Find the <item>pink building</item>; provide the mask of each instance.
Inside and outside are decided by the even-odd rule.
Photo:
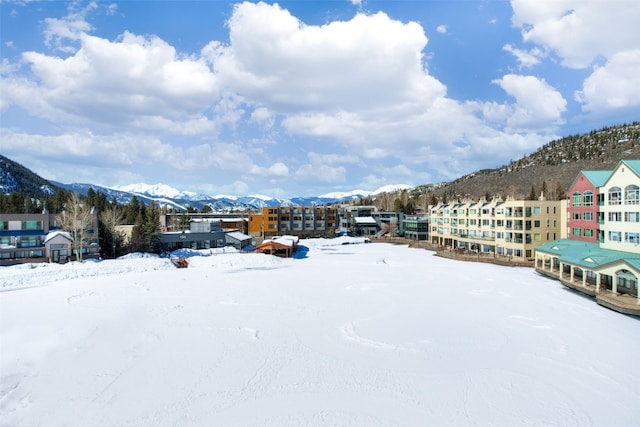
[[[612,171],[601,170],[597,171],[581,171],[566,193],[569,200],[567,207],[567,235],[569,239],[597,243],[599,242],[599,226],[602,222],[604,218],[599,218],[599,192],[598,188],[602,186],[610,176]]]

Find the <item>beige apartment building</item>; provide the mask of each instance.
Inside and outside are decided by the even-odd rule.
[[[527,200],[503,199],[457,202],[430,206],[430,239],[431,243],[454,250],[493,254],[529,261],[534,259],[534,249],[539,245],[562,238],[566,232],[566,201],[547,201],[542,196],[540,200]]]

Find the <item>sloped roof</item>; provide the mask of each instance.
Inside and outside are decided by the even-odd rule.
[[[581,173],[596,187],[600,187],[604,185],[604,184],[610,176],[612,172],[611,170],[589,170],[581,171]]]
[[[625,164],[631,169],[638,175],[640,176],[640,160],[622,160],[621,162]]]
[[[55,231],[48,233],[45,239],[45,243],[46,243],[51,240],[58,236],[62,236],[70,241],[74,241],[73,240],[69,232],[63,231],[57,230],[59,231]]]
[[[568,239],[561,239],[538,246],[536,251],[557,255],[560,261],[575,265],[594,268],[604,266],[619,261],[623,261],[637,269],[640,270],[640,254],[631,252],[620,251],[600,248],[599,243],[586,242]]]
[[[236,240],[241,241],[251,239],[251,236],[245,234],[237,231],[232,231],[234,232],[230,232],[226,233],[226,236],[228,236]]]

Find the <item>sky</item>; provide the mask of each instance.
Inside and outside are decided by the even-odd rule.
[[[558,138],[640,119],[640,3],[636,0],[389,1],[357,0],[259,2],[189,1],[68,2],[0,0],[0,153],[48,179],[65,183],[89,183],[111,187],[136,183],[165,184],[181,190],[209,194],[248,195],[263,194],[275,197],[313,196],[358,189],[371,191],[386,185],[419,185],[448,181],[481,169],[501,167]]]
[[[347,244],[363,240],[345,237],[333,239],[304,239],[294,259],[234,252],[233,248],[179,252],[188,257],[189,268],[176,270],[167,258],[133,253],[117,260],[4,266],[0,278],[0,340],[2,344],[0,418],[6,426],[317,426],[383,427],[396,426],[638,426],[640,418],[639,319],[610,310],[529,268],[517,268],[445,259],[429,251],[389,243]]]

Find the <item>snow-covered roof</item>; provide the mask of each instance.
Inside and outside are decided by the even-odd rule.
[[[45,239],[45,243],[57,237],[58,236],[62,236],[67,239],[71,241],[73,241],[73,240],[69,232],[63,231],[54,231],[49,233],[48,233]]]
[[[369,216],[367,217],[355,217],[354,219],[356,223],[356,224],[365,225],[376,225],[377,223],[375,219],[373,217]]]
[[[240,241],[251,239],[251,236],[245,234],[237,231],[232,231],[234,232],[230,232],[226,233],[226,236],[232,237],[234,239]]]

